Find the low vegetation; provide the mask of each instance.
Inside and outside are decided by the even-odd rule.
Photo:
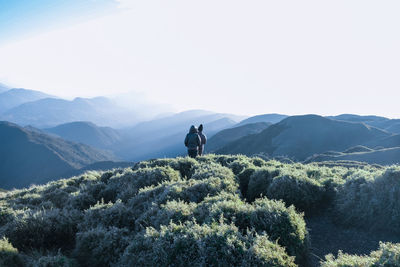
[[[399,229],[400,209],[400,168],[395,166],[386,168],[363,165],[353,167],[306,165],[295,163],[288,164],[277,161],[266,161],[257,157],[214,155],[207,155],[196,159],[184,158],[160,159],[140,162],[130,168],[88,173],[83,175],[51,182],[45,185],[0,193],[0,266],[199,266],[289,266],[306,265],[310,257],[310,239],[304,217],[313,216],[328,208],[334,210],[340,224],[367,228],[388,227]],[[337,258],[330,254],[321,264],[325,266],[368,266],[385,261],[398,262],[398,244],[382,243],[380,249],[369,256],[357,256],[340,253]]]
[[[336,258],[331,254],[327,255],[325,261],[321,263],[321,267],[343,267],[374,266],[400,266],[400,244],[380,243],[379,250],[371,252],[370,255],[359,256],[346,254],[339,251],[338,255]]]

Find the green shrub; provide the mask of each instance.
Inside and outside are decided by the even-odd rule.
[[[173,168],[179,171],[182,177],[183,178],[190,179],[194,171],[194,168],[198,163],[195,159],[187,157],[183,158],[178,158],[177,157],[176,162],[173,163]]]
[[[53,255],[51,254],[43,256],[42,255],[38,256],[37,256],[33,259],[26,258],[26,261],[25,266],[32,267],[77,267],[78,265],[76,261],[65,256],[59,251],[58,252],[58,253]]]
[[[0,266],[13,266],[17,267],[20,266],[24,266],[23,261],[19,254],[17,249],[13,247],[11,243],[9,243],[8,239],[4,238],[3,238],[1,239],[0,240]]]
[[[127,227],[125,228],[134,229],[135,219],[132,210],[119,200],[115,203],[110,203],[112,202],[106,204],[102,203],[97,203],[96,205],[85,211],[82,222],[79,225],[79,231],[95,228],[98,226],[110,227],[111,226],[122,228]]]
[[[319,207],[323,204],[323,202],[325,191],[324,187],[315,180],[302,176],[296,176],[289,174],[281,175],[273,179],[264,195],[272,199],[280,199],[284,201],[288,205],[294,205],[298,210],[304,211],[308,214],[317,211]]]
[[[146,229],[145,228],[150,226],[159,229],[161,225],[166,225],[170,222],[179,223],[194,219],[194,215],[193,213],[196,207],[196,203],[187,203],[181,200],[171,200],[173,201],[168,201],[164,204],[158,205],[153,205],[149,208],[141,215],[135,220],[136,228],[134,228],[138,231]]]
[[[248,187],[251,175],[256,171],[256,167],[250,167],[245,169],[237,175],[239,182],[239,187],[243,198],[246,198],[248,193]]]
[[[175,164],[177,160],[175,159],[167,158],[163,158],[161,159],[154,159],[146,161],[138,162],[133,168],[133,170],[136,170],[144,168],[165,167],[168,167],[166,166],[172,167],[176,165],[177,164]]]
[[[89,172],[83,175],[21,190],[13,190],[0,195],[0,237],[7,237],[20,254],[11,251],[24,266],[73,266],[78,263],[82,266],[132,266],[170,265],[183,266],[191,264],[205,266],[293,266],[297,263],[305,265],[309,254],[309,243],[303,215],[294,209],[304,210],[307,214],[332,200],[340,221],[348,224],[390,228],[399,231],[400,227],[400,167],[384,168],[379,169],[365,165],[361,169],[346,167],[326,167],[315,164],[285,163],[273,160],[265,161],[260,158],[211,154],[194,159],[188,158],[160,159],[140,162],[131,168],[100,172]],[[329,266],[343,266],[338,262],[373,262],[374,266],[398,265],[398,245],[382,244],[380,249],[368,256],[360,257],[341,253],[337,259],[330,255],[324,264],[338,264]]]
[[[66,202],[68,201],[70,194],[62,189],[58,188],[54,190],[49,192],[43,193],[42,196],[41,202],[43,202],[48,201],[52,203],[54,208],[60,208],[64,207]]]
[[[250,177],[247,194],[247,199],[250,201],[254,201],[256,198],[266,194],[268,188],[274,177],[278,176],[280,174],[280,170],[276,168],[270,167],[262,167],[264,168],[259,168],[255,170],[253,174]]]
[[[202,222],[211,223],[221,218],[227,223],[234,223],[244,235],[249,230],[255,230],[258,234],[267,233],[270,239],[278,242],[281,246],[285,247],[289,255],[296,256],[297,262],[303,262],[307,259],[309,244],[308,234],[305,223],[302,215],[296,212],[293,206],[287,208],[283,202],[279,201],[269,200],[265,198],[261,199],[257,199],[254,203],[250,204],[245,203],[236,196],[233,195],[229,197],[226,194],[210,198],[206,198],[203,202],[199,204],[195,212],[197,221]]]
[[[393,229],[394,232],[400,233],[400,167],[388,168],[382,175],[373,178],[373,175],[364,177],[358,175],[350,177],[338,192],[335,202],[335,209],[338,215],[338,221],[344,224],[374,228]]]
[[[210,178],[218,178],[222,180],[227,179],[234,181],[235,177],[232,171],[228,168],[215,163],[211,163],[207,164],[201,163],[203,164],[199,164],[193,169],[194,173],[192,174],[191,179],[198,180],[202,180]]]
[[[222,179],[211,177],[211,178],[200,180],[183,180],[175,182],[169,182],[163,183],[157,186],[153,186],[141,189],[137,195],[129,201],[129,206],[135,209],[138,207],[149,207],[149,203],[163,204],[170,200],[182,200],[188,203],[190,202],[199,203],[207,196],[214,196],[223,191],[232,193],[236,193],[238,190],[238,186],[234,180],[228,179]]]
[[[28,211],[20,218],[7,224],[5,234],[14,245],[16,247],[22,251],[33,248],[55,249],[62,248],[69,249],[73,247],[77,230],[77,226],[82,217],[82,213],[76,210],[62,209],[52,209],[50,210]]]
[[[115,199],[110,201],[115,201],[116,199],[120,199],[124,202],[133,197],[138,193],[140,189],[145,187],[159,184],[163,182],[170,181],[177,181],[180,177],[178,172],[173,169],[169,167],[155,167],[151,168],[144,168],[133,171],[129,169],[125,169],[125,170],[121,175],[110,178],[108,186],[109,191],[111,187],[115,192]]]
[[[225,167],[228,167],[231,162],[232,162],[240,156],[236,155],[215,155],[214,160],[218,163]]]
[[[82,266],[90,266],[97,267],[109,266],[118,261],[120,256],[128,245],[131,239],[129,230],[125,228],[107,227],[109,228],[102,227],[98,227],[84,232],[77,233],[76,244],[73,254]]]
[[[167,226],[162,226],[159,231],[153,228],[147,228],[145,232],[138,234],[125,251],[119,262],[121,266],[232,266],[295,266],[293,258],[288,256],[282,248],[266,239],[255,235],[242,235],[235,226],[219,223],[215,223],[211,225],[199,225],[193,222],[188,222],[184,224],[176,224],[172,223]]]
[[[253,157],[251,158],[251,162],[254,166],[258,167],[262,167],[266,165],[266,161],[259,157]]]
[[[232,171],[235,175],[237,175],[243,171],[243,170],[254,166],[254,164],[247,158],[241,157],[229,163],[228,166]]]
[[[321,267],[351,267],[386,266],[400,266],[400,244],[384,243],[381,242],[378,250],[371,252],[369,256],[364,256],[350,255],[339,251],[338,256],[335,258],[331,253],[325,257],[325,261],[321,262]]]

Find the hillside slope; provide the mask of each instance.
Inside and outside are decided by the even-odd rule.
[[[51,128],[44,129],[44,131],[57,135],[66,140],[86,144],[98,148],[104,149],[108,149],[114,144],[121,140],[121,134],[116,130],[112,128],[108,127],[100,127],[90,122],[85,122],[81,121],[79,122],[75,122],[59,125],[55,127]]]
[[[256,123],[251,123],[231,128],[223,130],[217,133],[208,140],[206,147],[206,152],[213,152],[223,147],[227,144],[234,141],[246,136],[259,133],[267,128],[272,123],[261,122]]]
[[[230,143],[226,146],[218,150],[217,153],[228,154],[243,154],[250,155],[258,153],[265,153],[271,156],[286,156],[298,160],[304,160],[309,156],[331,150],[336,151],[343,151],[351,146],[359,145],[389,137],[391,134],[382,130],[359,123],[353,123],[334,120],[315,115],[291,116],[278,123],[270,126],[265,130],[258,134],[242,138],[236,141]]]
[[[65,266],[69,267],[90,266],[251,266],[293,267],[298,266],[361,266],[387,266],[400,266],[400,244],[389,243],[400,239],[397,215],[400,211],[400,203],[396,197],[400,192],[400,167],[363,166],[359,169],[340,167],[319,167],[314,164],[287,164],[242,156],[209,155],[196,158],[169,158],[140,162],[125,169],[116,169],[103,172],[89,172],[80,176],[51,182],[45,185],[0,193],[0,266]],[[379,248],[369,256],[348,255],[343,253],[354,253],[366,255]],[[337,259],[332,255],[323,257],[330,253],[337,254],[340,249]]]
[[[67,172],[78,169],[95,162],[100,161],[112,160],[114,157],[107,153],[84,145],[66,141],[65,140],[20,127],[18,125],[7,122],[0,122],[0,188],[8,189],[14,187],[19,187],[28,186],[33,183],[42,183],[52,179],[58,178]]]

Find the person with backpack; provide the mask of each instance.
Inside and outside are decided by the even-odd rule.
[[[201,145],[199,147],[199,156],[202,156],[204,151],[204,147],[207,141],[207,137],[206,136],[203,132],[203,126],[201,123],[198,128],[199,135],[201,140]]]
[[[188,153],[189,157],[194,158],[198,155],[198,150],[201,145],[201,139],[198,133],[198,131],[197,129],[193,124],[190,128],[189,132],[186,136],[184,143],[188,150]]]

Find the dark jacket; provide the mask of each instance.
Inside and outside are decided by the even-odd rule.
[[[189,133],[187,134],[184,142],[186,147],[189,149],[187,150],[198,150],[198,147],[201,146],[201,140],[197,130],[195,126],[191,126]]]

